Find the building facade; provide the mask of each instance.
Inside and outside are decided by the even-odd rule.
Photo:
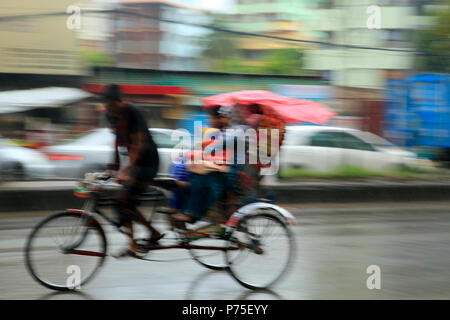
[[[163,70],[197,70],[202,69],[201,53],[203,49],[201,39],[211,30],[188,24],[208,24],[209,20],[208,12],[167,1],[145,0],[121,1],[117,6],[118,11],[114,14],[113,35],[109,52],[115,57],[117,67],[140,68]],[[185,24],[172,23],[168,20],[184,22]]]
[[[125,91],[125,98],[141,107],[150,123],[153,127],[180,128],[187,128],[198,115],[202,114],[203,102],[200,98],[232,91],[245,90],[272,90],[274,84],[290,86],[299,85],[324,85],[323,81],[319,77],[309,76],[290,76],[222,73],[216,72],[181,71],[154,70],[131,68],[98,67],[94,69],[93,73],[85,87],[88,92],[99,93],[104,85],[110,83],[116,83],[125,88],[131,88],[129,96]]]
[[[385,71],[408,71],[414,69],[414,47],[413,40],[414,30],[429,22],[426,18],[420,16],[424,1],[406,0],[359,0],[353,1],[341,0],[319,2],[312,15],[314,19],[310,21],[309,28],[320,34],[319,40],[333,44],[339,44],[366,47],[372,47],[399,50],[400,51],[389,51],[342,47],[326,46],[319,46],[307,53],[306,62],[306,68],[329,72],[332,85],[343,87],[380,90],[384,89],[388,73]]]
[[[81,16],[80,27],[77,31],[77,35],[79,42],[80,50],[85,51],[108,53],[111,47],[110,43],[112,36],[113,16],[107,11],[114,9],[114,5],[111,3],[98,2],[94,0],[78,0],[76,3],[80,8],[82,14]]]
[[[227,17],[228,22],[227,25],[231,30],[262,34],[294,39],[309,40],[313,39],[314,35],[308,31],[306,27],[310,18],[311,0],[236,0],[235,4],[231,8]],[[249,60],[253,60],[260,59],[266,50],[306,47],[304,44],[266,39],[262,39],[257,37],[242,37],[237,41],[238,48],[244,52],[245,57]]]
[[[69,0],[39,2],[32,0],[15,1],[11,0],[2,0],[0,6],[1,14],[3,18],[0,22],[0,74],[20,75],[79,76],[85,74],[85,70],[81,67],[78,55],[78,42],[76,30],[72,28],[71,21],[72,17],[65,14],[73,2]]]

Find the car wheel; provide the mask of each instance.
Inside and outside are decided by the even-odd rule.
[[[438,160],[441,167],[444,168],[450,169],[450,148],[443,148],[445,149],[441,149],[438,155],[437,161]]]
[[[406,169],[409,167],[404,163],[397,163],[393,164],[393,166],[394,170],[397,170],[401,171]]]
[[[13,162],[15,163],[6,163],[8,164],[2,166],[1,173],[3,179],[9,181],[13,181],[24,180],[25,178],[25,172],[22,164],[17,162]]]

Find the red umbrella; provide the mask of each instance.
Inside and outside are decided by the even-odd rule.
[[[320,103],[312,101],[293,98],[281,96],[271,92],[262,90],[246,90],[220,94],[208,97],[202,99],[205,104],[206,109],[219,105],[222,106],[232,106],[236,104],[247,105],[254,104],[258,104],[269,107],[281,117],[285,122],[309,122],[319,124],[324,124],[332,117],[337,115],[336,113],[330,110],[324,105]]]

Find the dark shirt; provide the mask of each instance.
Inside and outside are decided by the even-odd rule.
[[[118,169],[120,163],[118,149],[120,147],[126,147],[129,153],[134,151],[129,149],[133,146],[131,146],[131,135],[140,132],[144,133],[144,145],[140,155],[135,164],[136,166],[149,167],[156,169],[159,167],[159,159],[157,147],[148,129],[143,113],[134,105],[127,103],[123,113],[121,117],[117,117],[107,112],[106,116],[116,136],[115,151],[116,149],[114,169]]]

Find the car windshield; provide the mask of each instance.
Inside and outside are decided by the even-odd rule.
[[[173,148],[177,145],[177,141],[173,141],[170,134],[168,133],[152,130],[150,130],[150,132],[154,141],[159,148]]]
[[[383,138],[369,132],[359,132],[355,134],[357,136],[366,142],[378,147],[395,147],[395,145]]]

